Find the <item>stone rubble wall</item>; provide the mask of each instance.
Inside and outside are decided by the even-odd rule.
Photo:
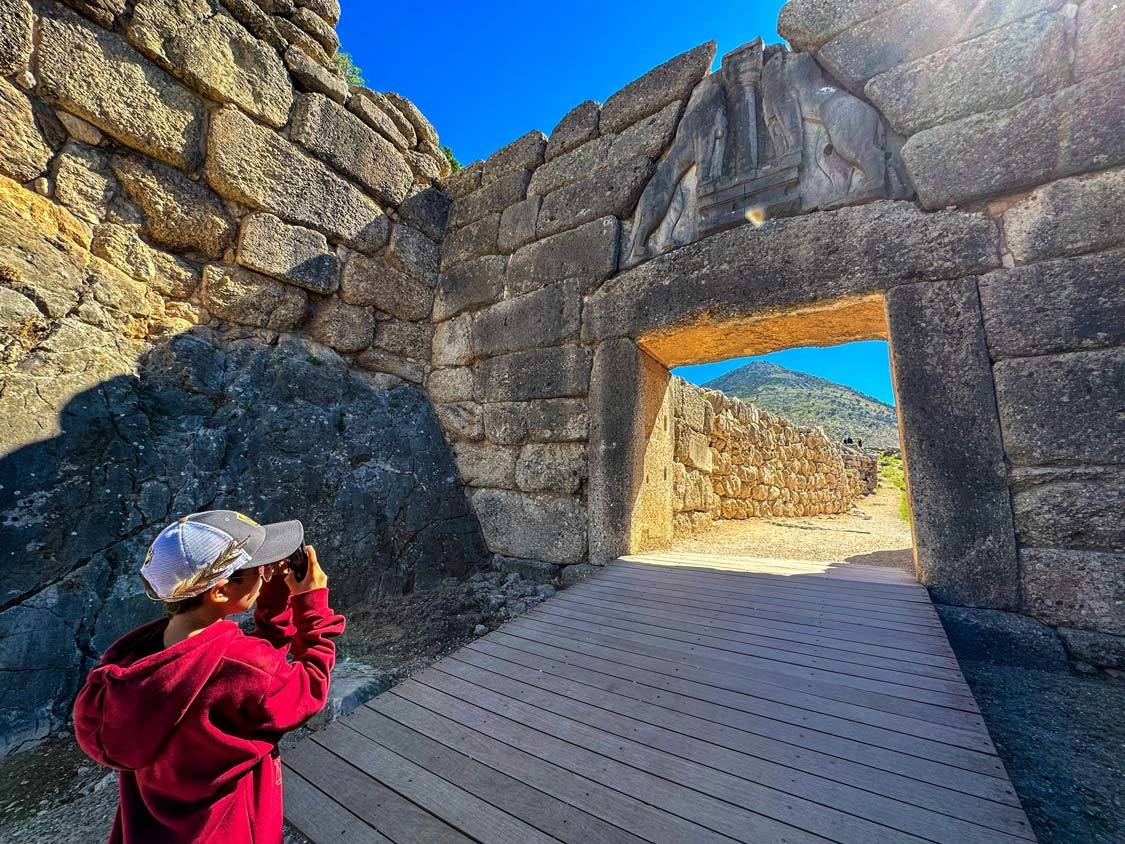
[[[672,494],[674,536],[683,537],[705,529],[715,520],[825,515],[847,512],[859,498],[875,490],[869,479],[877,480],[874,458],[847,453],[817,428],[800,427],[781,417],[718,391],[700,388],[674,376],[671,383],[674,432]]]

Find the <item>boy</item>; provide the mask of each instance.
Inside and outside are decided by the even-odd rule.
[[[303,547],[303,527],[297,520],[262,526],[234,511],[212,511],[188,516],[165,528],[154,542],[140,571],[149,596],[164,602],[168,617],[142,626],[113,644],[87,679],[74,704],[75,735],[84,751],[99,763],[119,769],[119,802],[110,844],[197,842],[278,844],[282,838],[282,772],[277,743],[284,733],[301,725],[325,705],[335,654],[332,638],[344,630],[344,619],[328,607],[327,579],[311,546],[307,548],[308,571],[300,582],[288,568],[288,558]],[[257,601],[254,632],[248,635],[226,617],[249,609]]]

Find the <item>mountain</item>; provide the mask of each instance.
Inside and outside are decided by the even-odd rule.
[[[794,371],[769,362],[754,361],[708,382],[704,386],[750,402],[763,409],[805,426],[822,426],[831,439],[842,441],[845,436],[862,437],[866,446],[898,449],[899,443],[895,408],[850,388],[815,376]]]

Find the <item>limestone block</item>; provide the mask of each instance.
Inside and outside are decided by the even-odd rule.
[[[517,448],[482,442],[455,442],[453,446],[454,457],[463,482],[469,486],[514,489],[516,485],[516,464],[520,453]]]
[[[292,78],[300,90],[312,93],[319,93],[340,104],[348,100],[349,88],[346,82],[324,67],[311,59],[302,51],[290,46],[284,53],[284,61]],[[360,98],[358,107],[348,101],[348,107],[369,125],[373,123],[363,111],[374,112],[378,110],[368,104],[366,99]],[[379,112],[383,119],[389,124],[390,120]],[[396,130],[395,135],[401,137]],[[393,130],[393,124],[389,127]]]
[[[599,131],[603,134],[617,133],[626,127],[658,111],[673,101],[686,99],[698,82],[708,73],[715,55],[716,42],[707,42],[668,61],[630,83],[606,100],[601,109],[599,121]]]
[[[548,194],[586,178],[605,165],[614,141],[612,136],[595,139],[581,145],[559,156],[536,169],[528,186],[528,193],[542,195]]]
[[[293,329],[301,320],[306,310],[307,295],[303,290],[239,267],[210,264],[203,270],[202,303],[213,315],[236,323],[275,330]]]
[[[413,174],[416,181],[428,184],[440,181],[442,174],[442,168],[439,161],[431,156],[415,150],[406,150],[402,155],[407,165]]]
[[[573,493],[579,490],[587,474],[586,446],[578,443],[526,444],[519,452],[519,458],[515,468],[515,478],[518,488],[526,492],[547,491]]]
[[[463,365],[471,363],[473,358],[470,336],[471,317],[468,313],[458,317],[442,322],[435,327],[432,351],[432,361],[435,367],[446,366]]]
[[[287,122],[293,95],[290,79],[285,66],[273,48],[256,38],[232,17],[216,12],[214,0],[138,0],[127,27],[128,39],[143,53],[194,90],[215,101],[233,103],[268,125],[278,129]]]
[[[586,440],[589,426],[587,403],[584,399],[569,399],[565,398],[522,402],[503,402],[486,404],[484,408],[484,424],[486,435],[490,441],[509,444],[519,444],[526,441],[537,442],[577,442]]]
[[[336,298],[321,300],[314,305],[307,330],[314,339],[338,351],[346,353],[358,352],[372,344],[375,328],[374,314],[371,308],[350,305]]]
[[[471,335],[474,354],[480,357],[556,345],[576,336],[579,330],[581,299],[577,280],[569,280],[551,284],[530,293],[503,300],[479,312],[473,322]]]
[[[542,197],[531,196],[524,200],[506,208],[501,215],[498,236],[498,246],[501,252],[508,254],[536,240],[536,225]]]
[[[433,341],[434,329],[430,324],[387,319],[376,322],[373,344],[377,347],[401,356],[423,361],[428,360]]]
[[[278,51],[285,51],[287,47],[287,42],[281,35],[270,16],[255,0],[219,0],[231,15],[256,37]]]
[[[523,170],[533,170],[543,162],[546,145],[546,137],[540,131],[532,131],[493,153],[485,160],[481,174],[481,183],[484,187],[509,172]]]
[[[237,263],[245,267],[318,293],[332,293],[338,288],[340,279],[340,263],[334,251],[330,249],[324,234],[302,227],[289,225],[270,214],[252,214],[243,219],[237,247]]]
[[[318,15],[303,7],[299,7],[289,19],[303,30],[318,43],[329,57],[335,55],[339,48],[339,39],[334,29]]]
[[[1052,182],[1039,188],[1004,212],[1003,223],[1006,244],[1017,261],[1025,262],[1103,249],[1125,243],[1125,227],[1119,223],[1125,216],[1125,169],[1116,169]]]
[[[559,122],[551,133],[545,151],[544,160],[548,162],[560,155],[592,139],[597,136],[600,110],[600,105],[592,100],[587,100],[572,108]]]
[[[441,268],[447,270],[467,261],[488,255],[494,255],[499,253],[498,240],[500,213],[493,213],[463,227],[448,232],[443,242],[441,257]]]
[[[12,76],[25,70],[32,51],[32,8],[26,0],[11,0],[0,7],[0,77]]]
[[[1050,624],[1089,628],[1118,635],[1125,633],[1125,554],[1115,553],[1054,549],[1024,549],[1020,552],[1025,610],[1034,617]]]
[[[434,297],[433,318],[436,322],[443,321],[464,311],[497,302],[503,294],[507,259],[502,256],[486,256],[454,266],[441,275]]]
[[[833,36],[888,9],[901,4],[903,0],[789,0],[781,9],[778,22],[778,32],[796,50],[806,50],[820,46]]]
[[[444,239],[451,200],[441,189],[431,186],[416,184],[410,190],[406,199],[398,208],[399,217],[411,227],[418,230],[431,240],[439,243]]]
[[[611,168],[605,168],[582,180],[543,197],[537,224],[537,236],[546,237],[608,215],[623,217],[629,217],[656,167],[650,159],[639,156]]]
[[[1108,466],[1090,467],[1063,467],[1026,470],[1022,469],[1014,471],[1012,499],[1016,528],[1021,547],[1075,548],[1106,551],[1125,549],[1125,521],[1120,517],[1125,510],[1125,468]]]
[[[713,463],[709,439],[706,435],[694,430],[682,420],[676,420],[674,454],[676,460],[684,465],[710,475],[713,467]]]
[[[71,142],[67,144],[60,152],[54,163],[55,181],[54,198],[79,218],[95,225],[103,220],[116,188],[114,177],[109,167],[107,155],[96,148]]]
[[[271,23],[285,43],[305,53],[309,58],[330,70],[332,69],[331,60],[320,44],[307,33],[287,18],[274,14],[271,18]]]
[[[454,201],[449,215],[449,227],[459,228],[492,213],[501,212],[510,206],[522,201],[525,197],[531,174],[525,170],[515,170],[503,175],[481,188]]]
[[[72,139],[93,146],[102,145],[106,140],[105,135],[99,129],[83,119],[57,108],[55,115],[66,132]]]
[[[1125,69],[1118,69],[1003,110],[986,112],[919,132],[908,140],[902,150],[903,160],[921,201],[928,208],[937,208],[1010,192],[1058,178],[1107,167],[1125,161],[1125,99],[1119,94],[1125,85]],[[1061,150],[1059,138],[1067,139]]]
[[[200,283],[200,270],[185,261],[152,248],[141,239],[134,228],[110,223],[97,226],[90,249],[92,253],[104,259],[133,278],[146,284],[163,295],[184,298],[191,296]]]
[[[577,279],[584,293],[593,290],[604,280],[614,273],[617,267],[619,223],[615,217],[604,217],[574,229],[544,239],[519,249],[509,259],[507,278],[508,290],[513,294],[526,293],[552,282],[567,279]]]
[[[381,209],[371,200],[324,165],[278,135],[256,124],[232,107],[224,107],[212,115],[205,172],[210,184],[219,194],[255,209],[272,213],[284,220],[313,228],[360,251],[379,253],[387,243],[390,226]]]
[[[445,184],[445,188],[449,195],[454,199],[462,197],[480,188],[484,165],[484,161],[477,161],[463,168],[448,178]]]
[[[208,258],[220,258],[235,234],[235,225],[220,199],[202,185],[184,177],[179,172],[139,156],[115,155],[109,162],[119,182],[131,199],[143,210],[145,234],[154,241],[176,251],[195,252]]]
[[[439,369],[431,371],[426,381],[426,387],[432,402],[437,403],[447,403],[473,400],[473,375],[471,367],[462,366]],[[487,432],[487,406],[485,412],[485,424]]]
[[[529,494],[505,490],[481,489],[472,492],[470,498],[489,548],[503,555],[538,559],[557,564],[580,563],[586,559],[587,536],[586,512],[581,500],[570,495]]]
[[[343,107],[320,94],[302,94],[297,98],[290,134],[291,139],[369,190],[377,199],[396,206],[404,200],[414,180],[410,169],[401,155],[392,144]]]
[[[54,5],[42,8],[36,66],[37,94],[90,122],[117,141],[185,171],[196,170],[202,162],[201,139],[205,109],[202,101],[162,70],[148,63],[119,35],[100,28]]]
[[[411,148],[411,140],[414,136],[412,131],[409,138],[405,135],[391,115],[401,116],[383,95],[365,88],[352,88],[347,101],[347,108],[401,151],[405,151]]]
[[[440,150],[440,143],[437,133],[429,122],[410,100],[394,92],[385,92],[384,96],[406,120],[416,134],[418,144],[427,143]]]
[[[317,14],[330,26],[334,26],[339,22],[341,13],[341,8],[339,0],[296,0],[296,5],[309,10]]]
[[[1125,63],[1125,9],[1118,0],[1084,0],[1077,11],[1074,68],[1075,78],[1079,80],[1120,66]]]
[[[524,581],[547,586],[558,577],[560,567],[554,564],[538,560],[509,557],[498,554],[494,554],[492,562],[492,567],[494,571],[519,574]],[[544,590],[541,595],[552,596],[554,592]],[[566,568],[576,568],[572,566]]]
[[[1071,20],[1066,13],[1042,13],[986,33],[974,39],[946,48],[916,61],[896,67],[871,79],[864,88],[865,94],[899,133],[908,136],[920,130],[980,112],[1011,106],[1030,98],[1057,90],[1069,82],[1067,35]]]
[[[975,282],[969,279],[894,287],[887,295],[886,302],[903,442],[910,461],[910,488],[917,564],[922,581],[941,602],[997,608],[1015,607],[1018,597],[1018,572],[1004,452],[996,403]]]
[[[989,349],[993,359],[1046,354],[1125,345],[1125,249],[1078,257],[995,271],[981,277],[978,282]]]
[[[522,401],[544,398],[582,397],[587,393],[590,371],[590,353],[584,349],[572,345],[542,349],[536,349],[493,357],[479,364],[476,371],[476,394],[482,401]]]
[[[362,368],[372,372],[384,373],[392,375],[415,384],[421,384],[425,377],[426,366],[423,362],[399,356],[382,349],[372,347],[364,350],[356,356],[355,363]]]
[[[681,101],[675,100],[657,112],[625,129],[615,136],[605,136],[611,142],[606,160],[611,166],[621,162],[626,162],[635,157],[645,157],[655,161],[671,143],[682,106]]]
[[[1073,461],[1100,464],[1125,462],[1125,415],[1121,411],[1122,386],[1125,382],[1125,348],[1119,348],[1004,360],[995,365],[996,394],[1008,460],[1016,466],[1029,466]],[[913,478],[914,466],[911,454],[911,473]]]
[[[442,428],[451,441],[480,441],[484,436],[481,406],[473,402],[458,402],[447,404],[440,404],[435,407],[435,412]]]
[[[397,223],[391,233],[391,241],[387,248],[387,260],[395,267],[402,271],[422,280],[432,287],[438,283],[438,263],[441,259],[441,247],[416,229]]]
[[[394,268],[383,257],[369,257],[353,252],[345,261],[340,295],[347,303],[355,305],[374,305],[380,310],[402,320],[416,321],[428,319],[432,310],[434,294],[432,289],[428,284]]]

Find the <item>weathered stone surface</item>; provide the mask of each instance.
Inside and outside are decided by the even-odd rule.
[[[536,169],[528,187],[528,194],[545,195],[588,177],[595,171],[602,168],[605,164],[614,140],[614,135],[594,139],[560,155]]]
[[[440,189],[436,187],[415,184],[411,189],[407,197],[398,209],[399,217],[410,226],[421,231],[429,239],[439,243],[444,239],[451,202],[448,196]]]
[[[515,487],[515,473],[519,450],[516,448],[480,442],[460,442],[454,444],[453,449],[455,459],[463,481],[469,486],[511,489]]]
[[[504,253],[508,254],[534,241],[536,237],[536,226],[541,200],[539,196],[532,196],[505,209],[501,216],[498,235],[498,247]]]
[[[1119,224],[1125,216],[1125,168],[1052,182],[1039,188],[1004,212],[1003,223],[1006,245],[1017,261],[1025,262],[1108,248],[1125,243],[1125,228]]]
[[[470,498],[489,548],[503,555],[528,558],[535,557],[555,564],[578,563],[585,559],[587,534],[585,510],[580,500],[571,496],[542,494],[532,495],[507,490],[479,489],[471,494]]]
[[[515,481],[519,489],[526,492],[547,491],[573,493],[579,490],[587,474],[586,446],[578,443],[526,444],[519,452],[519,459],[515,467]]]
[[[432,286],[437,284],[441,247],[420,232],[407,226],[397,224],[394,228],[387,252],[387,260],[398,269],[424,281]]]
[[[349,91],[348,84],[330,71],[314,61],[299,49],[289,47],[284,54],[285,64],[299,89],[306,92],[322,94],[341,105],[348,99]],[[354,112],[359,113],[349,102],[349,107]]]
[[[405,199],[414,178],[408,166],[394,146],[343,107],[318,94],[302,94],[297,99],[290,135],[292,139],[372,192],[378,199],[396,206]]]
[[[175,170],[137,156],[116,155],[109,161],[117,179],[133,201],[143,209],[145,234],[156,242],[176,251],[196,252],[208,258],[220,258],[234,236],[235,226],[221,201],[203,186],[184,177]]]
[[[547,399],[528,402],[502,402],[486,404],[484,410],[484,427],[487,438],[492,442],[510,444],[520,444],[526,442],[580,442],[586,439],[589,425],[587,403],[584,399]]]
[[[447,271],[459,264],[487,255],[495,255],[499,252],[498,241],[500,213],[493,213],[461,228],[448,232],[442,245],[441,264],[442,269]]]
[[[369,258],[360,254],[351,254],[345,262],[341,293],[344,300],[352,305],[374,305],[380,310],[402,320],[424,320],[429,318],[432,309],[434,293],[428,284],[394,268],[382,257]]]
[[[1125,669],[1125,636],[1116,636],[1069,628],[1060,627],[1057,631],[1071,658],[1099,667]]]
[[[456,199],[466,195],[476,190],[480,187],[484,165],[484,161],[477,161],[463,168],[448,178],[445,184],[445,188],[450,197]]]
[[[526,170],[533,170],[543,162],[546,145],[546,137],[540,131],[532,131],[494,152],[484,161],[481,176],[481,185],[487,185],[511,171]]]
[[[675,431],[674,452],[674,457],[677,462],[706,474],[711,474],[713,467],[712,451],[710,447],[710,439],[707,435],[694,430],[681,420],[677,420]]]
[[[339,0],[297,0],[297,5],[310,10],[318,15],[330,26],[334,26],[340,21],[341,9]]]
[[[440,181],[442,174],[442,169],[438,161],[426,154],[413,150],[408,150],[402,154],[405,161],[417,181],[431,184]]]
[[[121,36],[102,29],[52,4],[42,9],[36,68],[38,94],[89,121],[119,142],[183,170],[195,170],[202,162],[201,141],[204,106],[201,100],[160,69],[146,62]]]
[[[1011,463],[1022,466],[1040,465],[1066,461],[1076,461],[1098,464],[1125,463],[1125,415],[1121,411],[1121,393],[1125,378],[1125,348],[1118,348],[999,361],[995,367],[996,393],[1007,456]]]
[[[583,310],[583,336],[587,341],[623,335],[636,336],[657,329],[702,319],[716,324],[752,313],[779,311],[881,290],[903,283],[965,276],[1000,266],[998,235],[992,222],[984,215],[959,212],[924,213],[907,202],[884,201],[801,217],[768,221],[759,227],[744,226],[706,238],[620,274],[589,298]]]
[[[335,55],[339,48],[339,39],[334,29],[318,15],[303,7],[299,7],[290,19],[318,43],[329,57]]]
[[[326,167],[274,133],[257,125],[233,108],[225,106],[212,116],[205,173],[212,187],[220,194],[255,209],[270,212],[287,221],[308,226],[361,251],[378,253],[387,243],[390,227],[386,217],[377,205]]]
[[[26,0],[11,0],[0,7],[0,77],[15,75],[26,69],[32,49],[32,8]]]
[[[253,36],[233,18],[217,12],[213,0],[141,0],[136,5],[127,30],[130,41],[143,53],[192,88],[210,99],[235,104],[268,125],[279,128],[287,121],[293,94],[288,72],[275,50]]]
[[[598,133],[600,104],[592,100],[587,100],[570,110],[559,122],[551,133],[545,151],[544,160],[548,162],[560,155],[596,137]]]
[[[202,302],[212,314],[235,323],[277,330],[294,328],[304,316],[308,295],[302,290],[240,267],[211,264],[203,270]]]
[[[1104,551],[1118,551],[1125,547],[1125,520],[1120,519],[1125,507],[1125,468],[1118,466],[1072,466],[1014,470],[1012,500],[1017,534],[1021,547],[1073,548]]]
[[[473,402],[459,402],[447,404],[439,404],[434,408],[443,430],[449,439],[456,442],[469,441],[480,441],[484,437],[482,418],[482,413],[480,405]]]
[[[888,291],[886,299],[902,435],[909,464],[916,561],[921,581],[944,603],[1001,608],[1015,607],[1018,600],[1018,569],[1004,452],[993,387],[976,286],[970,279],[901,286]]]
[[[1125,554],[1061,549],[1024,549],[1020,552],[1025,608],[1028,613],[1047,623],[1094,629],[1116,635],[1125,635]]]
[[[133,278],[146,284],[163,295],[184,298],[191,296],[200,283],[200,270],[183,260],[154,249],[144,242],[133,228],[110,223],[97,226],[91,246],[91,252],[112,264]]]
[[[607,215],[622,217],[630,216],[643,190],[654,170],[654,163],[648,158],[637,156],[615,167],[602,169],[585,179],[554,192],[543,198],[537,222],[537,236],[546,237]]]
[[[476,394],[482,401],[523,401],[542,398],[556,398],[585,396],[589,382],[590,356],[586,350],[572,345],[524,351],[493,357],[479,364],[476,371]]]
[[[435,370],[430,373],[426,382],[426,388],[431,400],[436,403],[447,403],[465,401],[471,401],[473,397],[473,376],[471,367],[463,366]]]
[[[497,178],[482,188],[458,199],[453,202],[449,218],[449,226],[456,228],[460,228],[489,214],[502,211],[524,199],[531,175],[527,170],[515,170]]]
[[[1125,85],[1125,68],[1102,74],[1061,90],[1000,111],[987,112],[919,132],[910,138],[902,149],[903,162],[923,204],[930,209],[1009,192],[1057,178],[1111,166],[1125,160],[1125,99],[1119,94]]]
[[[401,151],[410,149],[415,136],[411,130],[409,135],[404,134],[403,129],[412,129],[402,116],[384,96],[369,89],[356,87],[351,90],[351,94],[347,101],[347,108],[355,114],[369,126],[374,129]],[[391,115],[395,115],[400,118],[398,122]]]
[[[1125,8],[1116,0],[1086,0],[1079,7],[1077,13],[1074,64],[1075,79],[1080,80],[1125,64],[1125,51],[1121,48],[1125,40]]]
[[[1125,249],[1111,252],[1059,260],[995,271],[981,277],[978,281],[989,348],[992,359],[1046,354],[1125,345]]]
[[[99,146],[106,140],[105,135],[97,127],[85,120],[62,110],[58,109],[55,114],[61,124],[71,138],[80,142],[94,146]]]
[[[323,234],[303,227],[288,225],[271,214],[251,214],[243,220],[238,242],[237,261],[242,266],[318,293],[332,293],[340,285],[340,263]]]
[[[588,578],[599,571],[602,567],[595,565],[580,563],[582,564],[567,565],[562,567],[559,576],[559,580],[563,587],[571,586]]]
[[[432,362],[435,367],[464,365],[472,362],[473,358],[470,337],[471,315],[465,314],[438,324],[435,328],[432,350]]]
[[[892,68],[930,54],[947,46],[968,40],[989,30],[995,29],[1036,12],[1060,7],[1063,0],[988,0],[983,4],[975,0],[945,0],[939,8],[933,0],[908,0],[851,28],[824,44],[817,52],[817,59],[833,76],[854,92],[860,92],[869,79]]]
[[[577,279],[550,284],[530,293],[502,300],[476,314],[472,328],[472,344],[476,356],[488,356],[556,345],[576,336],[579,330],[581,299]]]
[[[835,35],[894,6],[902,4],[903,0],[790,0],[781,7],[778,23],[778,33],[798,51],[818,47]]]
[[[39,129],[31,102],[24,94],[4,80],[0,78],[0,124],[5,128],[0,134],[0,173],[10,176],[20,182],[29,182],[45,172],[54,152]]]
[[[332,69],[331,60],[319,43],[307,33],[287,18],[277,15],[271,16],[271,22],[285,43],[305,53],[309,58],[330,70]]]
[[[338,299],[332,298],[318,302],[314,305],[308,327],[309,334],[318,341],[338,351],[348,353],[357,352],[371,345],[375,328],[374,314],[371,308],[350,305]]]
[[[499,256],[487,256],[482,258],[460,264],[442,274],[434,297],[433,318],[435,322],[443,321],[468,309],[497,302],[503,294],[505,279],[506,258]]]
[[[560,566],[540,560],[509,557],[499,554],[493,555],[492,568],[498,572],[516,573],[524,580],[532,583],[547,584],[556,579],[559,573]]]
[[[614,273],[617,267],[619,223],[615,217],[605,217],[572,230],[549,237],[519,249],[509,259],[507,282],[510,293],[517,294],[529,292],[557,280],[576,279],[584,292],[589,292]]]
[[[81,219],[94,224],[102,221],[116,188],[114,179],[109,167],[107,154],[95,148],[80,144],[68,143],[60,152],[54,163],[55,181],[55,199]]]
[[[865,94],[899,133],[908,136],[920,130],[979,112],[1012,106],[1027,99],[1054,91],[1070,83],[1067,56],[1070,19],[1066,13],[1045,13],[1031,17],[875,76],[864,87]]]
[[[420,385],[425,377],[426,366],[423,362],[402,357],[381,349],[373,347],[360,352],[355,358],[355,363],[362,368],[371,372],[390,374],[405,381]]]
[[[258,4],[257,0],[219,0],[230,14],[257,38],[279,51],[285,51],[288,45],[286,41],[278,31],[270,15]]]
[[[384,319],[376,322],[373,344],[377,347],[401,356],[417,360],[428,361],[433,341],[434,327],[427,323],[410,322],[394,319]]]
[[[686,99],[694,87],[708,72],[715,55],[716,45],[714,41],[703,44],[668,61],[635,80],[607,99],[601,109],[599,127],[601,134],[617,133],[626,127],[658,111],[673,101]]]
[[[394,92],[384,92],[384,96],[410,125],[416,134],[418,144],[427,143],[440,150],[440,143],[437,133],[429,122],[412,101]]]

